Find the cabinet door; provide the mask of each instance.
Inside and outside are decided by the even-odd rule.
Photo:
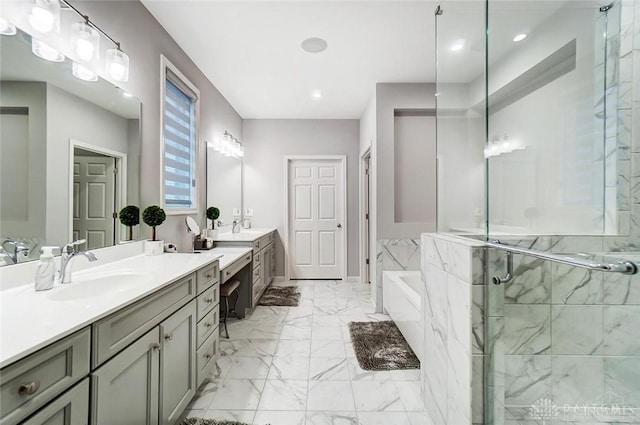
[[[196,301],[195,299],[160,324],[160,329],[163,347],[160,352],[160,423],[164,425],[174,425],[196,392]]]
[[[83,381],[43,408],[39,412],[23,423],[23,425],[87,425],[89,420],[89,378],[85,378]]]
[[[155,327],[127,348],[92,373],[91,378],[92,382],[91,421],[92,425],[154,425],[158,424],[159,372],[159,364],[160,338],[159,327]]]

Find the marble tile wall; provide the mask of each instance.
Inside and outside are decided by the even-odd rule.
[[[422,367],[423,393],[426,411],[434,425],[483,423],[484,311],[484,249],[480,241],[440,234],[422,234],[422,270],[424,285],[422,300],[425,328],[425,362]]]
[[[375,293],[374,296],[376,312],[382,314],[382,301],[383,297],[382,288],[382,283],[383,271],[420,271],[421,258],[420,253],[420,239],[382,239],[377,241],[376,258],[376,266],[377,270],[376,277]]]

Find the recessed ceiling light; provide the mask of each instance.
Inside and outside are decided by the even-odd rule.
[[[513,38],[513,42],[518,42],[524,40],[527,36],[527,34],[525,33],[520,33]]]
[[[311,91],[310,95],[312,99],[317,100],[321,99],[323,95],[321,90],[317,89]]]
[[[464,40],[457,40],[450,48],[450,50],[456,52],[454,51],[459,51],[463,49],[465,45],[465,44]]]
[[[326,49],[328,45],[325,39],[319,38],[309,38],[303,41],[301,44],[302,49],[310,53],[318,53],[322,52]]]

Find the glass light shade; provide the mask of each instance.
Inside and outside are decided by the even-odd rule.
[[[65,56],[59,52],[48,45],[37,39],[32,38],[32,53],[39,57],[48,61],[55,62],[61,62],[65,60]]]
[[[28,18],[30,24],[37,32],[46,33],[59,30],[60,14],[60,5],[58,0],[35,0],[31,10],[31,13]]]
[[[16,27],[5,19],[0,17],[0,35],[14,35],[18,32],[17,31]]]
[[[75,62],[73,62],[72,70],[72,74],[77,78],[85,81],[94,82],[98,80],[98,76],[94,72],[82,65]]]
[[[115,81],[122,82],[128,81],[129,77],[129,57],[125,53],[118,49],[109,49],[106,53],[105,65],[106,67],[106,72],[109,77]]]
[[[99,57],[99,49],[100,39],[99,32],[94,28],[84,22],[80,22],[72,24],[71,41],[78,59],[87,62],[91,61]]]

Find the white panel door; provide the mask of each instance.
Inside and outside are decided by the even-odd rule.
[[[74,160],[73,229],[73,237],[80,239],[87,239],[86,249],[91,249],[114,245],[114,239],[115,187],[114,158],[106,157],[76,156]]]
[[[291,279],[341,279],[343,275],[345,242],[343,208],[344,185],[343,162],[339,159],[291,159],[288,165],[288,206],[289,210],[288,253],[289,275]]]

